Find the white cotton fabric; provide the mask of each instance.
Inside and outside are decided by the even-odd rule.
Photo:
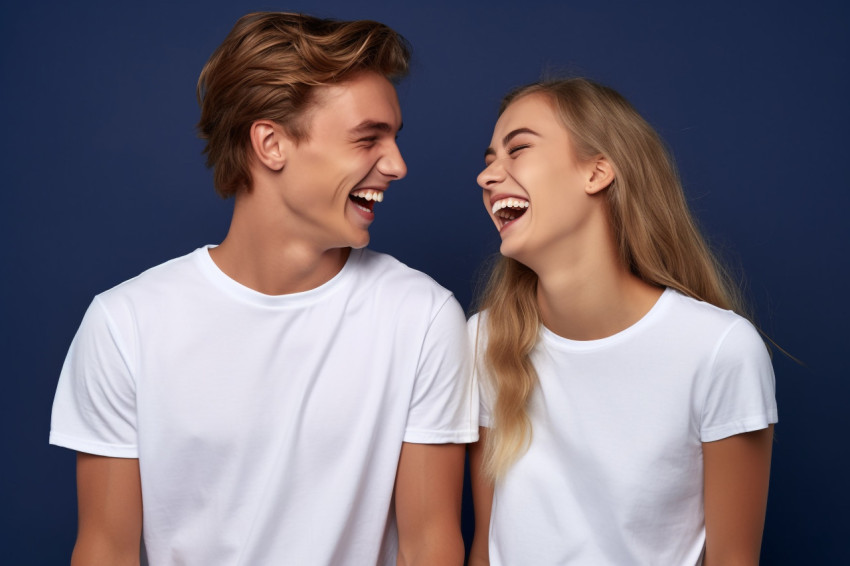
[[[702,444],[762,428],[777,421],[774,375],[766,348],[755,328],[742,317],[667,289],[647,315],[628,329],[602,340],[574,341],[559,337],[544,327],[531,358],[540,378],[529,408],[534,433],[530,448],[496,485],[490,530],[489,552],[492,566],[609,565],[700,565],[704,548],[703,471]],[[482,376],[480,426],[489,427],[493,393]],[[486,339],[477,315],[469,321],[470,334],[480,336],[477,352],[480,358]]]
[[[53,408],[50,443],[80,451],[112,457],[139,458],[143,493],[145,542],[150,565],[395,565],[398,537],[391,502],[401,443],[465,443],[477,439],[477,389],[470,377],[465,317],[455,298],[431,279],[388,256],[366,250],[353,250],[341,272],[326,284],[307,292],[278,296],[261,295],[225,276],[203,248],[152,269],[94,299],[72,344],[61,374]]]

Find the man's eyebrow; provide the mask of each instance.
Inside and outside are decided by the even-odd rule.
[[[393,131],[393,127],[389,123],[370,120],[365,120],[350,130],[355,134],[359,134],[371,132],[377,132],[390,133]],[[397,133],[403,128],[403,122],[399,127]]]
[[[541,135],[529,128],[524,127],[522,128],[518,128],[508,133],[502,140],[502,145],[506,147],[512,139],[518,135],[526,133],[537,136]],[[492,147],[488,147],[485,151],[484,155],[485,159],[487,156],[494,155],[495,151]]]

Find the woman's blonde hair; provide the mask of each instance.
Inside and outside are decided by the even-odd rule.
[[[606,190],[609,219],[622,264],[643,281],[659,287],[670,287],[696,299],[743,314],[743,304],[737,284],[711,251],[701,235],[689,210],[673,161],[656,132],[620,94],[610,88],[582,78],[574,78],[529,84],[512,92],[503,99],[499,114],[517,99],[536,93],[548,98],[571,138],[578,159],[583,160],[603,154],[615,170],[615,179]],[[500,478],[527,448],[532,433],[527,407],[538,378],[529,357],[538,339],[540,319],[536,297],[537,276],[532,270],[515,260],[503,256],[495,265],[478,306],[482,311],[487,344],[482,356],[489,386],[496,395],[485,450],[485,469],[493,478]]]

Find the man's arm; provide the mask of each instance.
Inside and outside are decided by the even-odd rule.
[[[462,565],[464,558],[464,547],[460,527],[461,501],[465,452],[466,444],[417,444],[405,442],[402,446],[395,488],[395,501],[399,538],[399,552],[397,565],[404,566]]]
[[[720,566],[757,565],[759,560],[767,500],[773,433],[773,424],[764,429],[736,435],[717,441],[703,443],[704,469],[706,546],[704,566]]]
[[[79,520],[78,534],[71,561],[71,566],[98,566],[107,564],[115,566],[139,566],[142,523],[142,501],[138,459],[114,458],[78,453],[77,460],[77,477]]]
[[[487,434],[487,428],[479,427],[479,441],[469,445],[469,455],[472,490],[475,518],[475,527],[469,560],[469,566],[489,566],[489,528],[494,489],[492,481],[483,471],[484,448]]]

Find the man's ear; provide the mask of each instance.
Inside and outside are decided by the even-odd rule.
[[[282,127],[271,120],[258,120],[251,124],[250,133],[250,139],[255,158],[262,164],[273,171],[279,171],[283,169],[286,159],[286,151],[288,139]]]
[[[591,195],[599,193],[609,186],[615,179],[615,172],[609,160],[603,155],[599,155],[589,161],[589,171],[588,182],[585,190],[587,194]]]

